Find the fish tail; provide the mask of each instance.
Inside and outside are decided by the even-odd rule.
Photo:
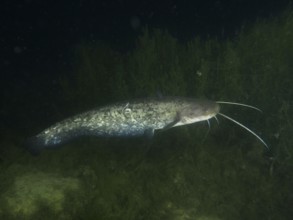
[[[39,155],[42,151],[46,147],[42,138],[35,136],[33,137],[32,137],[26,140],[24,144],[23,143],[24,148],[28,151],[33,155],[35,156]]]
[[[25,148],[33,155],[39,155],[43,149],[47,148],[50,149],[54,149],[58,147],[62,144],[66,143],[77,137],[82,136],[82,133],[73,130],[73,131],[60,132],[53,135],[48,136],[43,132],[39,134],[28,139],[24,144]]]

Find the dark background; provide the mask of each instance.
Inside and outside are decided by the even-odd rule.
[[[0,42],[1,54],[0,63],[1,69],[0,82],[1,88],[0,92],[2,103],[0,114],[2,128],[6,129],[10,126],[15,125],[21,129],[22,122],[17,117],[20,112],[27,114],[27,120],[31,121],[32,115],[40,114],[39,119],[51,114],[54,97],[58,95],[58,79],[62,76],[71,75],[74,67],[73,48],[82,42],[93,42],[101,41],[109,45],[114,49],[124,53],[134,48],[136,39],[142,32],[143,27],[164,29],[180,41],[185,42],[197,36],[206,39],[210,37],[216,37],[221,40],[233,39],[243,26],[248,26],[252,24],[258,19],[269,19],[279,14],[291,5],[289,0],[270,1],[266,0],[234,0],[220,1],[206,0],[202,1],[166,0],[132,1],[119,0],[89,1],[46,1],[28,0],[20,1],[9,0],[0,2]],[[47,105],[51,106],[47,113],[43,111]],[[31,108],[32,103],[36,104],[40,109]]]
[[[219,0],[191,1],[159,0],[139,1],[111,0],[103,1],[39,1],[33,0],[15,1],[1,1],[1,33],[0,37],[1,53],[2,79],[11,79],[20,77],[24,80],[33,75],[46,73],[52,75],[58,73],[53,69],[62,67],[66,69],[69,61],[72,46],[84,41],[103,41],[108,43],[116,49],[124,51],[130,49],[134,46],[134,42],[142,27],[154,27],[166,29],[175,37],[180,40],[185,41],[196,36],[206,37],[208,36],[222,38],[233,37],[242,25],[251,23],[258,19],[265,18],[276,15],[288,5],[288,0],[269,1],[261,0],[229,0],[223,1]]]

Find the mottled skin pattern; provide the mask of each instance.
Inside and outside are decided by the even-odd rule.
[[[219,112],[220,108],[218,104],[212,101],[206,100],[201,100],[177,97],[167,97],[165,98],[160,98],[140,99],[117,103],[92,110],[61,121],[43,131],[31,139],[30,144],[46,147],[57,145],[68,141],[76,137],[87,135],[102,136],[139,136],[147,133],[152,135],[154,130],[167,128],[194,123],[200,121],[207,120],[214,116]]]

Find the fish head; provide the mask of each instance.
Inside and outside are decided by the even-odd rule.
[[[220,109],[220,105],[217,103],[213,101],[205,100],[196,100],[190,102],[181,109],[178,113],[180,119],[178,124],[177,122],[177,126],[180,125],[191,124],[196,122],[203,121],[207,120],[215,116],[219,113]]]

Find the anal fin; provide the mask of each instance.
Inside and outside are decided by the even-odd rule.
[[[153,138],[154,134],[154,129],[150,128],[149,128],[144,131],[144,135],[148,140],[149,138],[149,140]]]

